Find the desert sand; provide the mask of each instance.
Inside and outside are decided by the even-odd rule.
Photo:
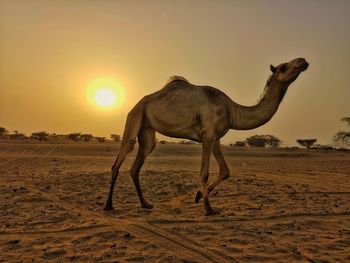
[[[122,167],[115,189],[114,202],[115,211],[109,212],[102,211],[109,190],[110,170],[119,148],[119,144],[109,143],[73,143],[0,141],[0,262],[201,262],[350,262],[350,154],[346,152],[293,149],[261,149],[224,147],[224,154],[231,171],[231,177],[218,186],[210,196],[211,204],[221,214],[205,218],[203,204],[194,204],[194,197],[199,187],[200,145],[158,144],[156,149],[148,158],[141,172],[140,179],[145,198],[154,205],[153,211],[141,208],[131,179],[128,172],[136,152],[131,153]],[[219,169],[212,157],[210,182],[216,178]]]

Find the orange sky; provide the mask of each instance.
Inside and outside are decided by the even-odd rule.
[[[327,1],[323,0],[293,1],[102,1],[88,1],[0,0],[0,125],[11,131],[18,130],[29,134],[34,131],[44,130],[49,132],[66,133],[77,131],[90,133],[101,136],[108,136],[112,133],[122,134],[126,114],[140,98],[161,88],[170,75],[182,75],[194,83],[214,86],[222,90],[236,102],[250,106],[258,100],[269,74],[269,63],[277,64],[299,57],[305,57],[312,65],[290,88],[278,112],[267,125],[251,131],[230,131],[222,141],[228,143],[243,139],[254,134],[273,134],[289,145],[299,138],[316,138],[322,143],[329,143],[337,130],[348,128],[339,118],[350,115],[350,76],[349,72],[350,50],[350,1]],[[109,111],[101,111],[91,106],[86,100],[85,91],[90,82],[100,78],[114,78],[125,91],[125,101],[122,107]]]

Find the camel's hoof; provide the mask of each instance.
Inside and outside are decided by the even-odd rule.
[[[195,199],[195,203],[198,204],[198,203],[203,196],[202,192],[201,191],[197,191],[197,193]]]
[[[142,205],[141,203],[141,207],[145,209],[152,209],[153,207],[153,205],[147,203],[143,203]]]
[[[104,206],[104,211],[110,211],[114,210],[113,206],[111,205],[106,204],[105,208]]]
[[[213,210],[209,210],[208,212],[207,210],[205,216],[211,216],[221,214],[217,211]]]

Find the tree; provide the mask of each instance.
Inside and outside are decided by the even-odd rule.
[[[350,132],[346,131],[339,131],[333,136],[333,140],[337,143],[339,143],[345,146],[346,146],[350,145]],[[350,117],[344,117],[340,120],[346,122],[347,122],[348,125],[350,125]]]
[[[348,125],[350,125],[350,117],[344,117],[340,120],[346,122],[347,122]]]
[[[235,147],[245,147],[246,146],[246,142],[244,141],[237,141],[232,145]]]
[[[310,149],[310,147],[318,140],[316,139],[300,139],[296,140],[298,144],[302,146],[308,148],[306,149]]]
[[[115,143],[116,141],[116,143],[121,141],[121,136],[117,134],[111,134],[110,137]]]
[[[57,139],[57,134],[55,133],[51,133],[49,136],[50,138]]]
[[[255,135],[246,139],[246,141],[249,146],[256,147],[278,147],[281,143],[281,141],[279,139],[272,135]]]
[[[73,132],[75,133],[71,133],[67,135],[67,138],[74,141],[79,141],[80,139],[81,133],[79,132]]]
[[[334,136],[333,138],[335,142],[340,143],[343,145],[350,145],[350,132],[342,131],[338,131]]]
[[[19,133],[18,131],[14,131],[15,133],[10,135],[10,139],[21,140],[25,139],[26,138],[27,138],[25,134],[23,133]]]
[[[4,127],[0,127],[0,138],[6,137],[5,136],[8,132]]]
[[[46,141],[48,139],[49,133],[48,133],[44,131],[38,131],[40,132],[35,132],[31,134],[31,138],[32,138],[42,141]]]
[[[53,133],[52,132],[49,136],[50,138],[55,139],[67,139],[68,137],[68,135]]]
[[[79,140],[82,140],[86,142],[90,141],[93,137],[93,135],[89,134],[81,134],[79,138],[81,139]]]
[[[106,141],[104,140],[107,138],[103,137],[95,137],[95,138],[97,141],[102,143]]]

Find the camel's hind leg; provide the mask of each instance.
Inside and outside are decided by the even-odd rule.
[[[130,171],[131,175],[133,181],[140,201],[142,208],[145,208],[150,209],[154,207],[146,201],[143,196],[140,185],[139,180],[139,173],[142,166],[147,156],[147,155],[151,153],[155,147],[155,132],[153,129],[147,128],[141,128],[140,132],[138,136],[139,147],[138,151],[137,156],[132,166]]]
[[[120,167],[125,159],[128,153],[132,151],[134,146],[136,142],[136,137],[138,134],[141,127],[142,121],[142,113],[138,107],[135,107],[128,115],[122,140],[119,153],[115,162],[112,168],[112,175],[110,188],[108,197],[105,206],[105,210],[113,210],[112,200],[113,192],[115,183],[118,176]]]
[[[202,139],[202,153],[201,168],[200,173],[201,181],[201,185],[203,196],[203,201],[204,207],[206,211],[206,215],[214,215],[218,213],[212,209],[210,203],[209,204],[208,192],[208,188],[207,184],[209,175],[209,166],[210,158],[213,148],[215,144],[215,137],[210,134],[204,134],[203,138]]]
[[[213,149],[213,154],[218,163],[219,167],[219,175],[215,181],[216,182],[214,182],[208,186],[208,194],[221,182],[229,177],[230,173],[229,169],[223,156],[220,145],[220,141],[217,141],[214,146]],[[203,196],[202,192],[200,191],[198,191],[195,198],[195,203],[198,203],[199,201]]]

